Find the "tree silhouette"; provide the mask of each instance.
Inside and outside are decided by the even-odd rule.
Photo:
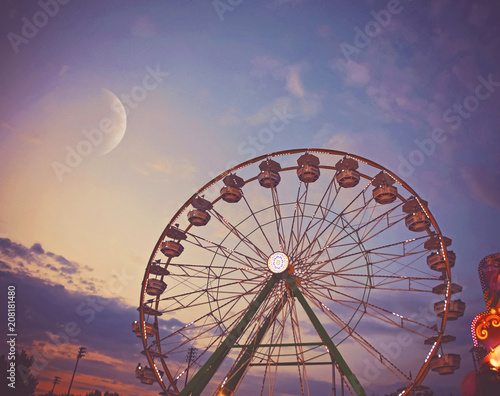
[[[0,360],[0,370],[2,373],[0,381],[0,385],[1,389],[5,389],[9,388],[9,395],[31,396],[35,395],[35,391],[39,380],[31,374],[31,367],[35,360],[33,356],[29,356],[24,350],[20,353],[16,351],[14,359],[9,360],[5,355],[1,355]],[[15,375],[11,375],[8,371],[11,367],[11,363],[14,363],[15,371]],[[14,382],[9,381],[9,376],[15,378]]]

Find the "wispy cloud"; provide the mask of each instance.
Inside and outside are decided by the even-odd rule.
[[[137,171],[146,176],[160,175],[167,176],[175,176],[176,178],[191,179],[197,171],[197,169],[188,157],[182,156],[177,158],[172,156],[162,156],[164,157],[159,157],[147,162],[144,164],[137,167]]]
[[[363,86],[367,84],[370,80],[370,73],[368,65],[351,60],[346,61],[343,59],[339,59],[332,63],[333,70],[340,72],[343,77],[344,81],[346,85],[357,86]]]
[[[94,291],[96,287],[94,279],[87,277],[92,270],[89,267],[81,265],[65,258],[64,256],[45,251],[39,242],[28,248],[7,238],[0,238],[0,258],[4,264],[3,267],[13,273],[18,274],[25,274],[31,276],[36,276],[41,279],[52,284],[57,280],[65,285],[69,290],[80,291]]]

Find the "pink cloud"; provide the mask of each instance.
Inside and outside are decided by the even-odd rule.
[[[297,65],[288,67],[288,73],[286,79],[286,89],[293,95],[297,97],[304,97],[305,92],[300,76],[300,67]]]
[[[342,59],[340,59],[333,65],[333,69],[341,72],[344,78],[344,81],[347,85],[360,86],[366,85],[370,80],[370,71],[367,64],[361,63],[356,62],[352,60],[347,61],[347,62]]]
[[[462,175],[469,187],[467,190],[473,192],[473,198],[488,204],[496,208],[500,208],[500,201],[498,198],[500,195],[500,175],[494,166],[483,166],[477,165],[475,166],[470,166],[462,169]]]

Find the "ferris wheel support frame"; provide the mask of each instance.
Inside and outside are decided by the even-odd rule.
[[[366,393],[355,375],[349,367],[318,318],[299,289],[293,277],[289,273],[284,273],[285,280],[292,290],[294,295],[300,303],[324,344],[331,358],[333,366],[337,362],[340,372],[346,377],[358,396],[366,396]]]
[[[219,367],[229,352],[246,328],[261,305],[272,290],[277,280],[276,276],[271,276],[259,294],[250,305],[248,310],[245,314],[241,321],[229,334],[226,338],[205,363],[179,394],[179,396],[199,396]]]

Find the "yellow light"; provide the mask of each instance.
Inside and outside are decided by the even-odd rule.
[[[499,367],[500,369],[500,347],[497,347],[492,351],[490,360],[489,361],[492,367],[496,370],[498,370]]]

